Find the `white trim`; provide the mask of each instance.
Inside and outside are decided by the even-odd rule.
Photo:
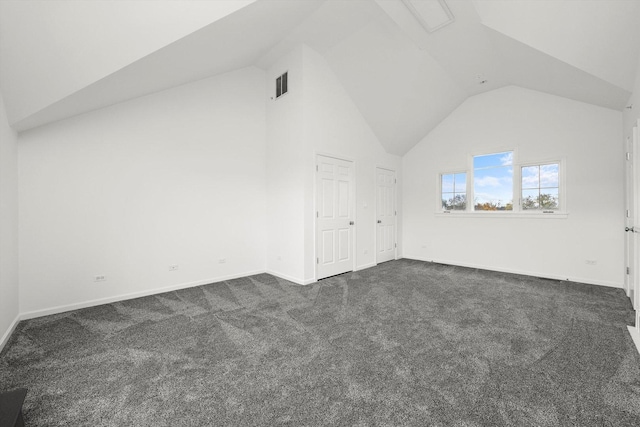
[[[553,211],[553,213],[543,213],[539,211],[441,211],[435,212],[435,216],[442,217],[456,217],[479,218],[502,218],[506,217],[513,218],[525,218],[548,219],[568,219],[569,213],[567,212]]]
[[[442,175],[454,175],[454,190],[455,188],[455,175],[465,173],[465,199],[467,195],[469,190],[469,184],[468,180],[469,176],[468,170],[456,169],[453,171],[448,171],[453,169],[449,169],[444,172],[439,172],[437,175],[437,184],[436,188],[439,195],[438,199],[436,202],[436,213],[448,212],[452,212],[454,211],[444,211],[442,205],[442,194],[443,196],[442,187]],[[465,210],[456,210],[455,212],[468,212],[468,205]],[[454,191],[454,196],[456,193]],[[468,198],[466,202],[468,203]]]
[[[357,268],[353,271],[359,271],[374,267],[377,265],[375,262],[374,263],[370,263],[366,264],[356,267]]]
[[[313,213],[316,215],[313,215],[313,259],[318,259],[318,241],[317,237],[318,233],[318,219],[317,215],[318,209],[318,194],[317,190],[318,184],[318,176],[319,156],[352,163],[353,177],[352,181],[353,187],[352,193],[351,208],[353,217],[352,238],[353,242],[351,247],[352,257],[351,271],[356,271],[356,260],[358,252],[357,241],[357,231],[359,224],[357,213],[357,164],[354,159],[346,156],[342,157],[324,152],[319,151],[315,151],[315,170],[313,176]],[[313,278],[304,280],[301,282],[296,281],[295,283],[306,285],[307,284],[316,282],[318,279],[318,262],[314,263]]]
[[[634,326],[627,326],[628,330],[637,349],[640,355],[640,330],[638,325]]]
[[[565,212],[567,208],[566,191],[566,161],[564,157],[559,157],[557,158],[553,158],[530,162],[519,163],[517,166],[519,176],[517,182],[517,190],[518,210],[522,212],[522,178],[521,173],[523,167],[540,166],[552,164],[558,164],[558,184],[559,212]],[[516,185],[515,176],[514,177],[514,186]]]
[[[449,19],[433,27],[431,27],[422,13],[418,11],[412,3],[413,0],[402,0],[402,1],[420,24],[426,31],[430,34],[454,22],[455,18],[445,1],[446,0],[437,0],[442,10]]]
[[[286,280],[299,285],[308,285],[308,284],[316,282],[317,281],[313,278],[307,279],[301,279],[290,276],[283,273],[278,272],[271,270],[266,270],[265,272],[266,274],[270,274],[284,280]]]
[[[177,290],[215,283],[238,278],[264,273],[264,270],[252,271],[191,282],[178,284],[156,289],[137,292],[82,302],[58,306],[50,308],[26,312],[19,315],[20,320],[25,320],[75,310],[132,299],[169,292]]]
[[[15,330],[16,327],[20,321],[21,319],[22,321],[21,315],[18,314],[12,322],[7,330],[0,340],[0,354],[9,340],[9,339]]]
[[[394,196],[393,200],[394,220],[394,255],[393,260],[398,260],[398,249],[397,244],[398,240],[398,217],[397,213],[399,208],[398,203],[398,188],[397,181],[397,170],[384,167],[376,166],[374,169],[374,204],[375,202],[374,211],[374,221],[373,226],[374,245],[373,249],[374,253],[374,261],[373,265],[379,264],[378,259],[378,229],[377,225],[378,213],[378,176],[378,169],[393,173],[394,181]],[[357,272],[357,269],[353,270]]]
[[[490,266],[467,263],[463,263],[455,261],[432,259],[416,256],[412,256],[408,255],[403,257],[406,259],[422,261],[464,267],[480,269],[499,272],[545,278],[562,281],[568,281],[593,285],[624,289],[624,285],[620,283],[611,281],[597,281],[586,278],[560,276],[543,273],[513,269],[506,269]]]
[[[519,179],[519,171],[516,177],[517,167],[519,163],[518,148],[519,147],[515,146],[511,148],[502,148],[494,147],[494,149],[478,149],[478,151],[472,152],[467,156],[467,201],[467,211],[472,212],[478,212],[474,210],[475,196],[475,174],[474,161],[475,157],[479,157],[512,152],[512,161],[511,166],[513,170],[512,201],[513,209],[516,209],[516,205],[515,201],[518,200],[516,185],[517,179]]]

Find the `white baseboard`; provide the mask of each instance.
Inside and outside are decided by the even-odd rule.
[[[568,281],[617,288],[624,288],[624,284],[610,281],[599,281],[586,278],[551,275],[545,273],[511,269],[498,268],[491,266],[463,263],[454,261],[435,259],[429,259],[417,256],[408,256],[403,257],[406,259],[416,260],[450,265],[464,267],[481,269],[500,272],[546,278],[563,281]]]
[[[153,295],[198,286],[259,274],[264,273],[264,270],[260,270],[242,273],[185,283],[159,288],[126,294],[122,294],[110,297],[65,305],[22,313],[19,315],[19,319],[23,320],[50,315],[105,304]]]
[[[270,274],[277,277],[294,283],[300,285],[307,285],[316,282],[316,280],[312,278],[310,279],[302,279],[296,278],[276,271],[270,270],[268,270],[264,273]]]
[[[358,265],[354,271],[359,271],[367,269],[373,267],[374,267],[377,265],[375,262],[373,263],[366,264],[359,266]]]
[[[301,285],[306,285],[317,282],[314,278],[304,279],[305,280],[300,279],[278,272],[271,270],[267,270],[266,273],[267,273],[285,280]],[[373,267],[377,265],[376,263],[365,264],[360,266],[356,266],[353,271],[358,271]]]
[[[17,315],[7,330],[4,334],[0,339],[0,353],[2,352],[5,346],[15,329],[17,325],[21,319],[20,315]]]
[[[640,328],[639,330],[640,325],[635,325],[637,326],[627,326],[630,334],[635,344],[636,348],[640,354]]]

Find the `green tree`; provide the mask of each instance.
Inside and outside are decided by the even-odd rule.
[[[448,210],[466,210],[466,194],[457,194],[453,197],[448,199],[443,199],[442,202],[443,209]]]
[[[536,197],[528,196],[522,200],[522,210],[543,209],[558,209],[559,205],[557,196],[551,194],[547,194],[543,193]]]
[[[541,209],[557,209],[559,205],[557,196],[551,195],[553,194],[541,194],[539,198],[539,205]]]

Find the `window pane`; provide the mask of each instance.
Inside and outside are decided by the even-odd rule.
[[[541,189],[540,192],[540,209],[559,209],[559,204],[558,189]]]
[[[453,202],[454,194],[452,193],[442,193],[442,208],[445,210],[451,210],[453,207]]]
[[[550,164],[548,165],[540,165],[540,188],[559,188],[559,164]]]
[[[539,192],[538,188],[533,190],[522,190],[522,210],[539,209]]]
[[[464,193],[456,193],[454,197],[453,204],[453,209],[458,210],[466,210],[466,194]]]
[[[453,192],[454,190],[454,175],[452,174],[448,174],[444,175],[443,173],[441,180],[442,180],[442,186],[441,191],[443,194],[443,199],[444,197],[444,193]]]
[[[522,167],[522,210],[539,209],[559,209],[559,163]]]
[[[449,174],[441,174],[441,194],[442,208],[445,210],[466,210],[466,173]]]
[[[540,168],[539,166],[530,166],[522,168],[522,188],[524,189],[539,188],[540,184],[539,174]]]
[[[512,210],[513,180],[513,171],[511,167],[496,167],[495,168],[475,170],[474,181],[475,210]]]
[[[474,169],[482,169],[503,166],[511,166],[513,163],[513,152],[509,151],[510,152],[503,152],[499,153],[476,156],[474,156]]]
[[[466,173],[459,173],[455,174],[455,191],[458,192],[466,192]]]

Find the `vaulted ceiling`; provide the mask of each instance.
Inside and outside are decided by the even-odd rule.
[[[633,87],[640,50],[640,0],[450,0],[446,2],[454,18],[453,23],[429,34],[401,0],[299,0],[97,1],[0,1],[0,85],[10,122],[17,130],[23,130],[196,80],[251,65],[266,68],[295,45],[304,43],[322,54],[387,151],[402,156],[469,96],[508,85],[516,85],[622,111]]]

